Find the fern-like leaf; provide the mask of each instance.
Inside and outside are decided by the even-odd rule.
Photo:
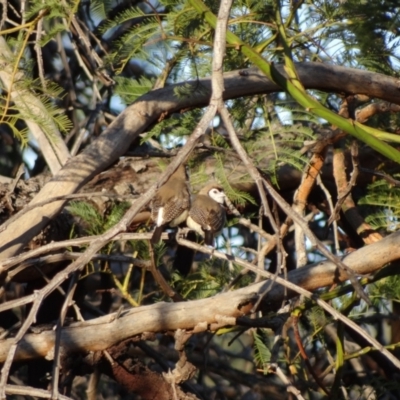
[[[267,340],[265,333],[261,330],[257,330],[259,331],[253,330],[254,348],[254,359],[257,365],[264,370],[265,370],[271,358],[271,352],[265,343]]]
[[[136,79],[131,79],[119,76],[114,78],[117,84],[115,91],[115,94],[119,95],[123,101],[127,104],[129,104],[136,100],[139,97],[151,90],[154,85],[155,80],[150,78],[143,77]]]

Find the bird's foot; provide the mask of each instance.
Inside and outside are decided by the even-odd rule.
[[[205,244],[205,248],[206,246],[211,252],[209,253],[210,257],[212,257],[214,253],[214,252],[216,249],[213,245]]]
[[[186,239],[188,234],[190,231],[190,229],[186,227],[182,228],[178,228],[177,235],[179,237]]]

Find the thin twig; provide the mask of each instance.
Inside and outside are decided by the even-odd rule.
[[[19,167],[15,177],[8,186],[8,189],[5,195],[5,200],[10,211],[12,212],[14,211],[14,207],[12,205],[11,195],[13,194],[18,182],[24,173],[25,171],[25,167],[23,163],[19,166]]]
[[[42,48],[39,42],[40,42],[42,34],[43,24],[43,19],[39,19],[37,26],[37,30],[34,48],[36,52],[37,58],[37,63],[39,75],[42,86],[45,90],[47,86],[44,74],[43,59],[42,52]]]
[[[234,216],[239,217],[238,223],[246,227],[252,231],[258,234],[262,237],[268,241],[272,241],[276,238],[274,236],[269,234],[264,230],[258,226],[254,224],[248,219],[242,217],[240,213],[229,199],[230,198],[225,198],[225,202],[229,210]]]
[[[66,240],[64,241],[50,243],[13,257],[7,259],[0,262],[0,274],[5,272],[14,266],[28,259],[37,257],[43,254],[64,248],[89,244],[101,238],[101,235],[97,236],[90,236]],[[143,233],[121,233],[111,238],[110,241],[129,240],[147,240],[151,239],[152,233],[150,232],[145,232]],[[163,233],[162,239],[166,240],[170,237],[167,233]]]
[[[330,395],[329,391],[326,388],[324,384],[313,368],[306,352],[303,345],[299,330],[298,324],[299,320],[299,316],[297,315],[293,315],[292,318],[292,323],[295,341],[299,349],[300,354],[303,359],[305,363],[307,368],[320,388],[324,391],[326,395]]]
[[[64,323],[68,309],[71,304],[73,300],[72,299],[76,289],[79,275],[76,271],[73,275],[69,285],[68,292],[65,297],[57,324],[56,329],[56,336],[54,348],[54,355],[51,387],[52,399],[58,399],[59,393],[58,387],[59,385],[59,377],[61,366],[61,334]]]
[[[9,186],[8,189],[8,193],[10,194],[14,193],[14,191],[18,183],[22,176],[25,172],[25,166],[22,162],[12,182]]]
[[[386,180],[389,184],[396,187],[400,187],[400,181],[395,179],[391,176],[387,174],[373,170],[361,167],[360,166],[360,171],[377,176],[381,177]]]
[[[332,216],[334,212],[334,208],[332,199],[331,195],[329,191],[324,184],[319,174],[317,178],[317,183],[320,187],[324,193],[328,203],[331,214]],[[335,254],[338,255],[340,250],[338,232],[337,220],[335,218],[332,223],[333,227],[334,242]]]
[[[257,261],[258,269],[260,270],[264,270],[265,268],[265,252],[261,252],[262,245],[261,236],[258,236],[257,251]],[[259,218],[258,216],[259,222],[259,228],[262,229],[263,209],[262,205],[259,210]],[[259,282],[261,280],[261,276],[258,272],[256,275],[255,282]],[[265,248],[265,246],[262,247]]]
[[[94,78],[83,60],[75,41],[71,33],[70,42],[72,47],[79,65],[85,73],[88,79],[92,82],[94,82]],[[70,28],[68,24],[68,22],[65,18],[61,19],[63,20],[64,25],[67,32],[70,32]],[[95,96],[96,94],[98,100],[101,101],[102,99],[97,87],[98,86],[94,86],[95,90]]]
[[[0,0],[0,4],[2,5],[2,13],[0,21],[0,32],[3,28],[3,26],[7,18],[7,7],[8,1],[6,0]]]
[[[71,260],[75,260],[80,257],[82,253],[78,252],[64,252],[62,253],[49,255],[34,259],[30,259],[24,262],[16,269],[9,273],[9,275],[11,278],[25,268],[35,265],[36,266],[42,266],[47,264],[56,263],[62,261]],[[118,262],[119,263],[128,263],[133,266],[133,265],[140,268],[149,269],[150,261],[140,259],[124,254],[97,254],[92,257],[92,261]]]
[[[289,380],[285,374],[281,369],[279,366],[276,366],[274,373],[280,378],[285,385],[288,392],[293,394],[298,400],[305,400],[301,393]]]
[[[283,274],[286,280],[287,277],[287,272],[286,263],[287,253],[284,247],[283,242],[283,238],[281,234],[279,234],[282,230],[282,227],[280,223],[278,208],[276,202],[274,202],[273,205],[273,212],[275,216],[279,230],[277,235],[275,235],[277,243],[277,253],[276,257],[277,261],[276,272],[279,273],[283,273]],[[286,292],[285,294],[285,299],[286,297]],[[269,247],[268,250],[269,252]]]
[[[150,262],[151,260],[150,267],[150,272],[152,273],[153,277],[156,282],[160,287],[166,296],[170,297],[174,302],[185,301],[180,294],[174,291],[168,283],[160,272],[156,265],[156,259],[154,250],[153,246],[151,242],[149,242],[149,246]]]
[[[78,321],[84,321],[84,320],[77,305],[74,303],[73,302],[73,307]],[[48,283],[51,281],[46,275],[37,265],[34,266],[36,270],[42,277],[45,282]],[[64,298],[66,295],[66,294],[62,286],[58,286],[56,289]]]
[[[10,395],[17,395],[31,397],[37,397],[47,399],[51,399],[51,394],[48,390],[33,388],[35,387],[14,385],[6,384],[4,390],[5,388],[5,394]],[[71,398],[60,394],[58,394],[58,400],[72,400]]]

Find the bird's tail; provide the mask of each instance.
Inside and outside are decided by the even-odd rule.
[[[187,276],[191,270],[194,258],[195,252],[194,250],[184,246],[178,245],[175,255],[175,258],[173,264],[173,268],[178,271],[179,271],[182,276]],[[190,230],[187,234],[186,239],[193,242],[196,242],[196,233]]]
[[[213,247],[214,243],[214,236],[213,232],[209,230],[205,230],[204,239],[205,245]]]
[[[160,242],[162,233],[163,231],[163,226],[156,226],[156,227],[154,231],[151,239],[150,242],[154,245],[158,244]]]

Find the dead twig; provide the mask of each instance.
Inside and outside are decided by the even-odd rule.
[[[69,288],[64,301],[56,327],[56,337],[54,349],[54,356],[52,373],[51,390],[51,399],[58,399],[59,395],[59,389],[58,391],[59,382],[59,378],[61,366],[61,354],[62,350],[61,345],[61,333],[64,323],[68,309],[73,303],[73,296],[77,287],[77,283],[79,276],[77,272],[75,272],[72,277],[69,286]]]
[[[329,206],[329,209],[332,215],[334,211],[334,208],[333,203],[331,195],[329,191],[324,184],[320,176],[318,176],[317,179],[317,183],[320,187],[324,193]],[[335,255],[339,254],[340,249],[339,242],[338,231],[337,222],[335,218],[332,223],[333,227],[334,243]]]
[[[295,341],[299,349],[300,354],[304,361],[308,370],[313,377],[315,381],[318,385],[325,393],[326,395],[330,396],[329,392],[322,381],[316,373],[313,368],[306,352],[303,345],[299,330],[298,324],[299,320],[299,316],[297,315],[293,315],[292,318],[292,323]]]
[[[48,390],[40,389],[28,386],[23,386],[7,384],[4,389],[7,395],[17,395],[29,397],[34,396],[32,397],[37,397],[47,399],[52,399],[51,394]],[[71,398],[60,394],[58,394],[58,400],[72,400]]]
[[[149,241],[150,266],[149,270],[152,274],[154,279],[167,297],[171,298],[174,302],[185,301],[179,293],[175,292],[165,279],[157,267],[156,263],[156,259],[155,255],[154,248],[151,242]]]
[[[363,172],[377,176],[381,177],[386,180],[389,184],[395,187],[400,187],[400,181],[398,180],[397,180],[391,176],[382,172],[376,171],[369,169],[361,167],[360,166],[360,171]]]
[[[293,385],[279,366],[276,366],[275,370],[273,371],[282,381],[285,385],[288,392],[293,394],[298,400],[305,400],[300,391]]]

